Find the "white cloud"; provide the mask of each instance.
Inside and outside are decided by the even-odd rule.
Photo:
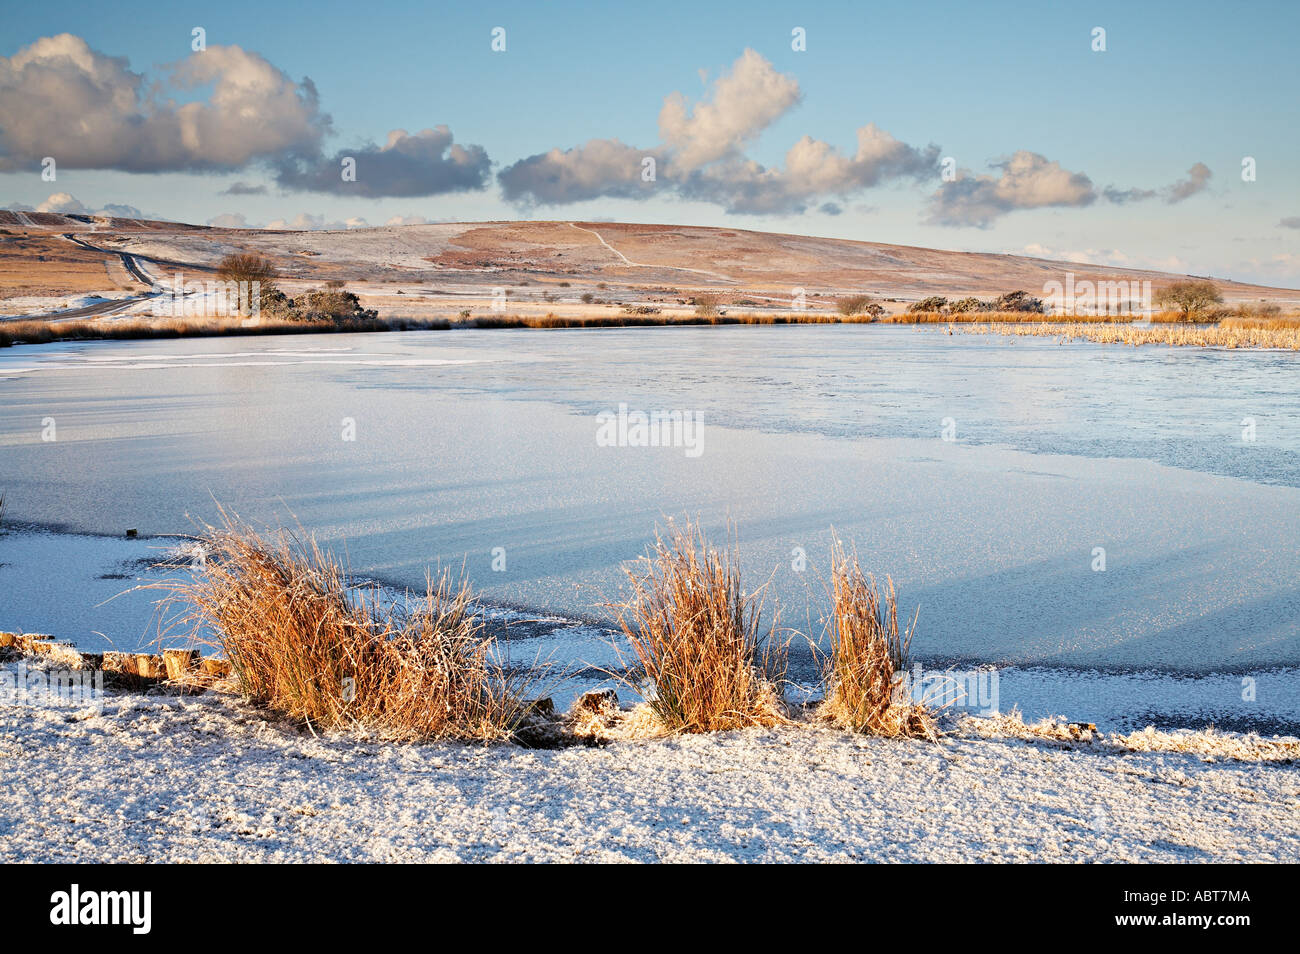
[[[290,219],[276,219],[266,224],[263,228],[273,230],[317,231],[321,230],[338,231],[359,228],[368,228],[370,224],[362,217],[352,217],[342,221],[336,220],[328,221],[321,215],[303,212]]]
[[[1168,204],[1176,204],[1206,189],[1212,176],[1211,170],[1203,163],[1197,161],[1188,171],[1186,179],[1176,181],[1159,189],[1141,189],[1137,188],[1121,189],[1114,186],[1107,186],[1102,194],[1106,200],[1116,204],[1126,204],[1130,202],[1143,201],[1163,195]]]
[[[786,154],[784,168],[765,168],[749,159],[716,164],[696,173],[683,187],[683,193],[693,198],[704,198],[724,205],[729,213],[799,213],[828,195],[844,196],[894,178],[922,178],[933,174],[937,169],[938,147],[920,150],[901,142],[872,123],[857,130],[858,149],[851,157],[827,143],[804,136]],[[835,215],[838,204],[820,201],[821,210]]]
[[[593,139],[583,145],[564,150],[557,149],[522,160],[499,173],[498,178],[506,200],[524,203],[562,204],[597,198],[645,198],[655,193],[656,182],[642,179],[643,161],[648,156],[658,163],[662,158],[662,150],[645,150],[624,144],[615,139]]]
[[[412,134],[400,129],[390,131],[383,146],[368,145],[351,149],[340,149],[331,157],[317,155],[304,159],[296,156],[277,163],[276,176],[278,184],[289,189],[363,197],[412,197],[482,189],[488,181],[491,162],[483,147],[476,145],[463,146],[454,142],[453,134],[446,124]],[[350,181],[342,177],[343,162],[352,159],[355,166],[355,179]]]
[[[683,93],[674,92],[665,99],[658,122],[661,139],[670,152],[673,175],[683,175],[728,156],[737,155],[764,129],[800,100],[799,85],[793,77],[779,73],[772,64],[752,49],[746,49],[728,72],[715,81],[710,98],[691,107]]]
[[[91,210],[69,193],[59,192],[51,195],[36,207],[35,211],[43,213],[87,213]]]
[[[96,209],[87,206],[74,196],[66,192],[57,192],[50,195],[35,207],[23,203],[13,202],[2,208],[15,211],[125,218],[162,220],[162,216],[143,212],[134,206],[110,203]]]
[[[1092,204],[1097,194],[1090,179],[1085,174],[1072,172],[1036,153],[1021,149],[1005,160],[991,165],[1001,170],[999,176],[973,175],[962,169],[956,180],[944,183],[931,197],[927,222],[938,225],[987,227],[997,218],[1015,210],[1051,207],[1077,207]]]
[[[39,39],[8,58],[0,57],[0,169],[23,168],[51,155],[64,168],[109,168],[132,172],[236,168],[254,159],[317,149],[330,121],[319,110],[316,91],[309,79],[298,84],[259,55],[234,46],[211,46],[165,68],[168,76],[162,83],[150,83],[128,68],[125,58],[107,56],[94,50],[80,37],[67,33]],[[211,89],[206,96],[189,102],[178,102],[173,93]]]
[[[1169,204],[1180,202],[1206,189],[1212,174],[1211,170],[1203,163],[1198,162],[1189,169],[1187,178],[1173,183],[1166,191],[1166,199]]]
[[[260,226],[250,223],[242,213],[223,213],[208,220],[206,224],[210,227],[236,229],[247,229],[260,228]]]
[[[897,177],[923,177],[935,173],[938,147],[919,150],[900,141],[872,123],[857,130],[857,149],[851,156],[826,143],[804,135],[786,154],[784,167],[766,167],[742,154],[745,147],[800,100],[799,84],[752,50],[746,50],[694,107],[680,92],[667,96],[658,118],[662,143],[646,150],[614,139],[592,139],[582,145],[529,156],[500,171],[498,178],[506,199],[520,204],[562,204],[600,198],[640,199],[665,194],[720,204],[732,213],[799,213],[814,205],[833,215],[841,208],[826,198],[843,196]],[[650,182],[642,175],[647,157],[654,160],[655,178]]]

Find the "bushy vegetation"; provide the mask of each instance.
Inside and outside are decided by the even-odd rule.
[[[1162,308],[1167,308],[1177,313],[1180,321],[1214,320],[1219,316],[1215,314],[1216,307],[1222,305],[1223,299],[1218,287],[1210,280],[1186,280],[1174,282],[1158,291],[1153,297],[1154,304]]]
[[[885,308],[868,295],[861,294],[839,297],[836,301],[836,309],[839,314],[847,318],[857,316],[864,316],[876,319],[885,313]]]
[[[710,293],[695,296],[692,300],[695,316],[699,318],[712,318],[723,313],[719,307],[720,299],[718,295]]]
[[[910,304],[907,309],[907,313],[943,313],[948,310],[948,299],[943,296],[930,296]]]
[[[374,322],[379,318],[376,310],[363,308],[358,295],[337,287],[308,291],[296,298],[290,298],[277,290],[269,296],[263,295],[263,316],[289,321],[342,325]]]
[[[1040,299],[1020,290],[1016,290],[999,296],[991,300],[984,300],[971,296],[952,301],[943,296],[931,296],[911,304],[906,311],[911,314],[926,314],[955,315],[983,313],[1001,313],[1022,312],[1040,314],[1044,312],[1044,304]]]

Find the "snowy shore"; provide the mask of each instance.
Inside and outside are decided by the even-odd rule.
[[[938,743],[864,738],[811,725],[548,750],[444,744],[392,745],[347,734],[316,736],[225,695],[110,694],[86,707],[0,705],[0,764],[6,784],[6,811],[0,815],[0,862],[29,861],[1115,861],[1214,861],[1293,862],[1300,860],[1300,769],[1294,761],[1232,760],[1252,740],[1226,734],[1211,737],[1211,751],[1128,751],[1109,743],[1018,737],[986,721],[978,732],[968,720]]]

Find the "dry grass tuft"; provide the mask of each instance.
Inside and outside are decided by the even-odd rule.
[[[448,739],[491,741],[508,739],[525,715],[524,686],[494,658],[494,643],[472,612],[470,589],[447,574],[429,584],[424,598],[403,609],[386,604],[378,588],[360,589],[348,585],[343,567],[313,542],[303,544],[283,532],[267,538],[226,515],[223,527],[207,527],[202,542],[206,557],[192,578],[162,584],[170,593],[166,602],[180,601],[184,606],[179,623],[190,627],[193,640],[218,647],[229,660],[242,691],[253,700],[320,728],[362,727],[401,740]]]
[[[874,578],[864,576],[855,557],[849,556],[837,540],[832,549],[832,602],[829,626],[830,653],[825,666],[826,701],[821,706],[820,717],[853,731],[889,737],[919,737],[934,740],[938,737],[936,719],[928,707],[911,699],[904,683],[908,653],[916,619],[904,630],[900,630],[893,582],[888,578],[882,592]]]
[[[665,729],[674,732],[710,732],[753,726],[775,726],[789,722],[783,699],[787,648],[761,635],[762,593],[744,594],[734,544],[724,552],[711,547],[700,528],[688,522],[681,528],[670,521],[666,538],[660,534],[650,555],[642,558],[638,569],[628,570],[633,592],[630,601],[613,606],[643,676],[653,689],[647,703]]]

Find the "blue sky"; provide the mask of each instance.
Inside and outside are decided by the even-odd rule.
[[[1299,5],[1292,3],[1024,3],[871,5],[860,3],[585,4],[581,3],[236,3],[217,4],[6,4],[0,25],[0,203],[39,208],[57,194],[92,211],[116,204],[195,223],[238,214],[248,223],[365,221],[517,218],[592,219],[722,225],[958,249],[1036,253],[1300,286]],[[112,83],[140,73],[141,114],[210,100],[221,81],[207,74],[192,88],[164,86],[169,66],[231,45],[263,59],[294,89],[309,77],[319,102],[297,133],[240,130],[238,115],[223,115],[198,148],[156,161],[106,149],[92,158],[69,131],[75,112],[31,108],[37,73],[16,71],[12,57],[43,37],[72,33],[99,57],[126,59]],[[394,129],[412,133],[445,126],[447,135],[409,140],[415,157],[433,157],[449,143],[482,149],[405,188],[379,182],[383,156],[357,161],[368,194],[326,183],[338,155],[374,156]],[[774,105],[748,124],[698,110],[716,99],[733,73],[731,103],[746,107],[770,93]],[[564,157],[560,168],[540,160],[515,170],[519,202],[505,199],[498,175],[523,160],[593,141],[607,145]],[[627,156],[655,155],[663,177],[640,191],[620,178]],[[664,136],[659,113],[673,93],[681,93],[689,123],[676,139]],[[887,160],[858,152],[858,130],[870,124],[887,136]],[[558,170],[581,177],[593,197],[542,190]],[[786,152],[805,135],[818,143],[818,164],[793,168]],[[231,140],[248,142],[251,153],[207,161]],[[56,183],[40,179],[42,154],[60,161]],[[943,182],[936,161],[952,157],[961,182]],[[171,123],[155,120],[158,151],[167,152]],[[264,194],[222,194],[235,181],[266,189]],[[191,52],[191,29],[205,29],[208,52]],[[506,28],[506,52],[492,52],[491,29]],[[806,51],[791,49],[792,28],[806,30]],[[1241,162],[1255,158],[1256,181],[1242,182]],[[1094,27],[1105,28],[1106,51],[1092,50]],[[114,120],[128,129],[137,118],[128,107]],[[711,151],[701,165],[685,158],[700,147]],[[279,131],[290,121],[267,109]]]

